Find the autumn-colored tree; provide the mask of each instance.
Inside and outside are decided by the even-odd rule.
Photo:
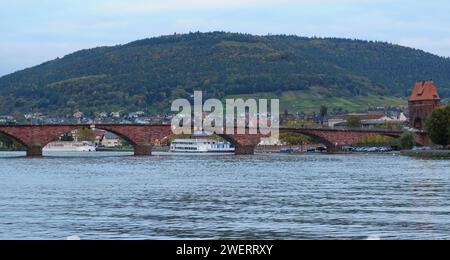
[[[312,142],[311,138],[307,136],[301,134],[289,133],[282,133],[279,139],[289,145],[302,145],[307,144]]]
[[[280,140],[283,142],[289,145],[301,145],[301,149],[302,151],[305,149],[302,147],[306,144],[308,144],[312,143],[312,139],[309,137],[305,135],[294,133],[283,133],[282,135],[281,133]]]
[[[357,144],[357,146],[380,147],[397,146],[398,144],[397,140],[391,137],[379,135],[375,135],[377,136],[373,136],[366,138]]]

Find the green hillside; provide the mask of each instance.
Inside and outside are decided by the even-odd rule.
[[[313,90],[311,91],[289,91],[281,93],[281,95],[277,95],[273,93],[259,93],[243,95],[232,95],[227,98],[241,98],[246,99],[251,98],[262,99],[260,98],[271,99],[276,98],[280,100],[280,110],[283,111],[287,110],[290,111],[310,113],[314,112],[318,112],[321,106],[327,106],[331,112],[336,111],[353,113],[351,112],[367,112],[367,108],[372,108],[388,106],[407,106],[407,99],[405,98],[372,95],[349,97],[328,97],[322,96]]]
[[[450,98],[450,59],[437,56],[418,50],[380,42],[370,42],[357,40],[305,38],[293,36],[258,36],[217,32],[166,36],[142,40],[123,45],[83,50],[49,62],[0,78],[0,114],[37,111],[55,115],[65,115],[78,109],[88,114],[101,111],[121,110],[126,111],[146,110],[153,111],[167,111],[172,100],[182,97],[188,97],[196,90],[203,90],[208,97],[220,98],[260,93],[270,96],[281,97],[283,105],[293,111],[316,109],[322,103],[347,107],[356,110],[362,109],[372,103],[391,105],[402,103],[402,98],[406,97],[417,80],[434,79],[443,97]]]

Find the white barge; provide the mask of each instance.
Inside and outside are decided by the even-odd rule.
[[[52,142],[43,148],[44,153],[45,152],[94,152],[97,150],[96,149],[95,145],[89,142],[65,142],[59,141],[57,142]]]
[[[235,147],[231,144],[223,142],[219,142],[214,140],[202,139],[177,139],[172,142],[170,148],[170,152],[181,153],[235,153]]]

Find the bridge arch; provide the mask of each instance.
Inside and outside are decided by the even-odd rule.
[[[310,137],[314,140],[319,142],[325,145],[329,152],[335,152],[339,150],[341,146],[353,145],[356,143],[363,141],[369,137],[380,136],[386,136],[395,138],[399,138],[402,133],[394,131],[390,132],[384,131],[367,131],[362,129],[360,130],[350,130],[328,129],[281,129],[280,133],[296,133],[305,135]]]
[[[85,128],[92,128],[101,129],[113,133],[127,141],[134,147],[135,156],[144,156],[151,155],[152,147],[152,140],[157,139],[171,131],[170,126],[142,125],[100,124],[96,125],[22,125],[0,126],[0,131],[18,141],[22,144],[27,147],[27,156],[42,156],[42,151],[45,146],[59,137],[74,130]]]
[[[137,145],[138,145],[134,140],[127,135],[118,131],[111,129],[107,127],[95,127],[95,129],[106,131],[115,135],[116,135],[127,142],[134,147]],[[81,129],[83,128],[78,128]]]
[[[217,135],[230,143],[235,146],[235,155],[253,155],[257,146],[261,141],[261,136],[259,135],[241,135],[235,134],[237,135],[227,134],[219,134]]]
[[[27,145],[20,137],[8,132],[7,130],[2,130],[0,127],[0,134],[1,134],[11,139],[12,140],[16,141],[20,144],[25,147],[27,147]]]
[[[114,134],[123,139],[132,145],[133,147],[137,145],[137,143],[131,138],[126,134],[116,130],[114,128],[110,128],[105,126],[100,126],[98,127],[96,126],[93,128],[89,126],[74,126],[70,128],[66,128],[63,130],[56,132],[54,136],[52,137],[46,138],[42,140],[46,140],[40,144],[44,147],[55,140],[59,137],[73,131],[84,129],[94,129],[106,131],[110,133]],[[68,131],[66,130],[69,129]]]
[[[89,126],[87,125],[81,125],[65,126],[57,129],[53,134],[43,138],[44,142],[39,144],[39,146],[44,147],[49,143],[61,136],[72,131],[82,129],[94,129],[103,130],[114,134],[123,139],[133,146],[135,156],[144,156],[151,155],[152,150],[151,137],[150,129],[144,126],[138,126],[112,125],[102,124],[96,125],[94,124]],[[39,151],[37,156],[41,156],[43,151]]]
[[[317,142],[326,146],[328,151],[331,152],[335,151],[336,149],[336,144],[327,139],[322,136],[306,131],[292,129],[290,130],[285,130],[281,131],[281,134],[287,134],[285,133],[292,134],[299,134],[304,135],[311,138],[312,140]]]

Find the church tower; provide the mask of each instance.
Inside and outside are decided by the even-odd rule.
[[[435,85],[433,81],[424,81],[416,83],[413,92],[409,99],[409,110],[410,126],[417,129],[423,130],[427,119],[431,114],[436,107],[440,106],[440,98]]]

